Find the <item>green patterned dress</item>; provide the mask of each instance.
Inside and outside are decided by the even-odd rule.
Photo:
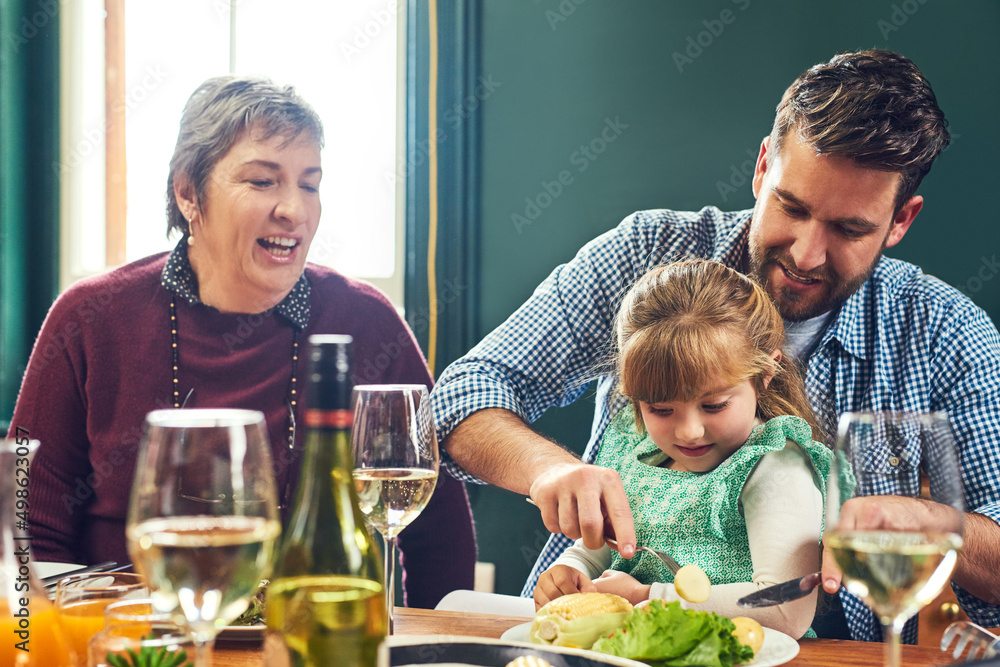
[[[655,465],[666,458],[650,437],[638,434],[633,409],[630,404],[614,418],[604,434],[596,464],[619,471],[632,510],[639,544],[668,552],[679,562],[698,564],[714,585],[752,581],[753,569],[746,526],[739,503],[744,484],[760,459],[769,452],[781,450],[792,440],[808,454],[818,488],[824,493],[833,453],[826,446],[812,440],[810,426],[799,417],[781,416],[755,427],[744,445],[712,471],[700,473],[673,470]],[[644,584],[673,581],[673,574],[649,553],[642,553],[631,559],[625,559],[615,552],[610,569],[626,572]],[[780,478],[771,483],[781,485]]]

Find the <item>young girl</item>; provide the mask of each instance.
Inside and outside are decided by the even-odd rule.
[[[603,437],[596,463],[619,471],[635,518],[638,544],[669,553],[679,563],[700,565],[713,584],[708,601],[697,605],[682,601],[683,607],[711,611],[727,616],[750,616],[762,624],[798,638],[810,628],[817,602],[817,592],[783,605],[753,609],[739,607],[736,600],[756,590],[819,570],[825,482],[833,454],[812,437],[821,437],[797,371],[782,363],[783,322],[765,292],[747,277],[717,262],[694,260],[658,267],[641,278],[627,293],[618,316],[616,365],[622,394],[632,402],[614,417]],[[635,603],[652,598],[678,600],[671,572],[649,553],[626,560],[608,547],[588,551],[578,539],[540,578],[534,594],[537,606],[567,593],[595,591],[616,593]]]

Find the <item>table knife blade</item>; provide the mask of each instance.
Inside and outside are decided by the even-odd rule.
[[[782,583],[765,588],[739,599],[737,603],[740,607],[755,608],[776,605],[801,598],[809,594],[821,581],[821,574],[816,572]]]

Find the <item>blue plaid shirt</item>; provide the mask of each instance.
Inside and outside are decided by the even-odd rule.
[[[710,258],[741,270],[746,266],[750,211],[724,212],[708,206],[699,212],[642,211],[629,216],[619,226],[585,245],[573,260],[556,268],[512,316],[442,374],[431,395],[441,440],[469,414],[491,407],[506,408],[532,423],[549,407],[571,404],[596,379],[596,410],[592,432],[582,460],[593,463],[602,436],[613,415],[624,406],[625,399],[614,394],[615,377],[601,371],[613,351],[613,320],[627,288],[651,267],[686,258]],[[883,257],[871,278],[845,303],[807,362],[806,389],[820,422],[832,433],[839,414],[854,410],[943,410],[949,412],[960,448],[967,508],[1000,522],[1000,335],[986,314],[958,291],[908,263]],[[842,590],[841,597],[852,636],[859,640],[880,640],[882,629],[862,602]],[[956,586],[957,600],[975,622],[991,627],[1000,625],[1000,606],[990,605]],[[530,597],[538,577],[572,541],[562,535],[550,536],[521,594]],[[898,464],[899,486],[879,491],[886,494],[918,487],[919,465]],[[460,480],[483,483],[463,471],[445,454],[444,465]],[[915,623],[903,640],[915,641]]]

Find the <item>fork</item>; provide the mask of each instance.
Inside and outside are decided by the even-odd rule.
[[[675,576],[682,567],[669,554],[646,547],[636,545],[636,551],[642,551],[650,553],[657,557]],[[611,548],[617,551],[618,547],[617,542],[611,538],[606,538],[605,541]]]
[[[949,625],[942,636],[940,647],[942,651],[948,651],[951,643],[956,639],[958,640],[952,654],[953,658],[957,659],[968,646],[968,650],[966,657],[966,662],[979,658],[990,658],[1000,654],[1000,638],[976,624],[965,621],[958,621]]]
[[[636,551],[644,551],[652,554],[657,558],[675,575],[676,575],[682,566],[674,560],[669,554],[646,547],[636,545]],[[617,552],[618,550],[618,545],[615,539],[609,537],[605,537],[605,543]],[[524,499],[530,504],[537,507],[537,503],[529,496]]]

